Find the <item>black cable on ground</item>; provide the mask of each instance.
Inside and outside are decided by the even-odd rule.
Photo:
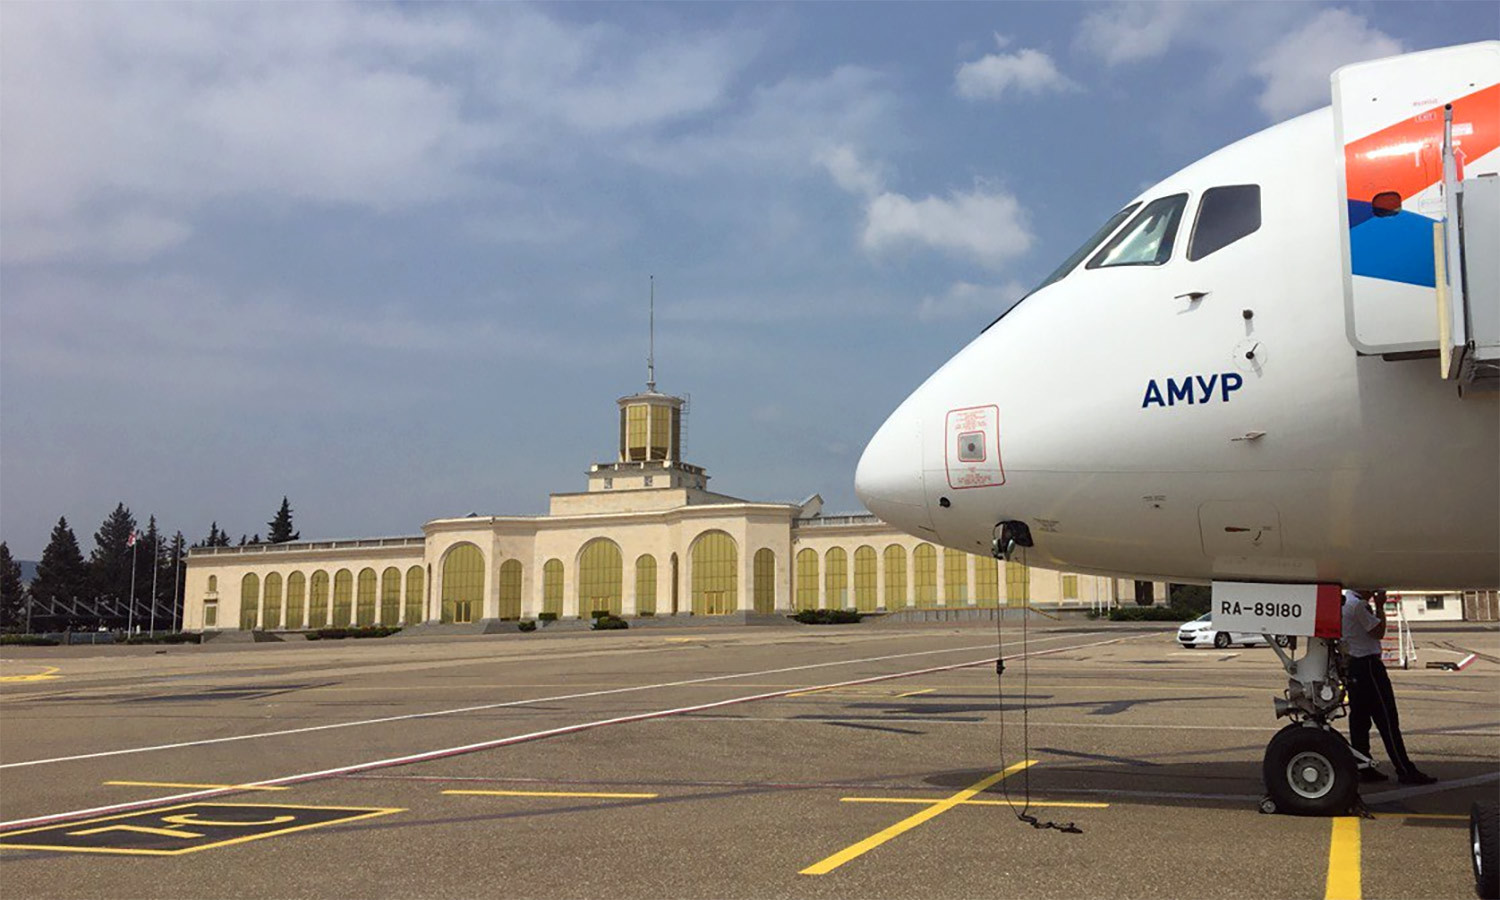
[[[1022,770],[1023,794],[1021,806],[1018,810],[1009,790],[1009,777],[1000,781],[1007,805],[1018,819],[1036,829],[1051,829],[1071,834],[1084,833],[1074,822],[1060,823],[1049,820],[1044,822],[1030,812],[1030,764]],[[1009,768],[1005,751],[1005,706],[1004,683],[1005,660],[1003,626],[1004,610],[996,609],[997,658],[996,662],[997,684],[997,704],[999,708],[999,720],[1000,760],[1002,771]],[[1023,750],[1022,762],[1030,760],[1029,736],[1029,609],[1022,608],[1022,638],[1021,661],[1022,683],[1021,706],[1023,718],[1022,732]],[[1021,562],[1024,572],[1027,563],[1024,546],[1021,550]],[[1030,604],[1028,583],[1026,606]],[[1009,595],[1009,585],[1007,580],[1007,595]],[[995,558],[1000,559],[998,551]]]

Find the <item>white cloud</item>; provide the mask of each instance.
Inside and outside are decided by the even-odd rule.
[[[853,194],[873,196],[881,192],[884,180],[880,172],[860,159],[856,151],[846,143],[820,150],[815,153],[815,161],[823,165],[841,188]]]
[[[1061,92],[1077,90],[1079,86],[1060,72],[1049,55],[1036,49],[1023,48],[1013,53],[994,53],[960,66],[955,77],[955,90],[962,97],[973,100],[998,99],[1009,93],[1038,95],[1049,92]]]
[[[1350,63],[1399,54],[1404,50],[1401,42],[1371,26],[1365,18],[1343,9],[1327,9],[1270,47],[1253,67],[1253,73],[1265,83],[1256,103],[1270,119],[1279,120],[1329,103],[1331,98],[1329,78],[1334,69]]]
[[[1024,295],[1027,289],[1018,282],[1013,281],[1000,285],[985,285],[961,281],[955,283],[942,295],[930,295],[923,298],[918,307],[917,316],[923,321],[971,317],[997,317]]]
[[[1206,10],[1215,14],[1223,7],[1219,4],[1176,2],[1124,2],[1110,5],[1092,12],[1083,19],[1076,37],[1076,48],[1112,66],[1152,59],[1164,55],[1172,43],[1183,34],[1195,16]]]
[[[1015,197],[1001,189],[980,185],[969,191],[956,191],[945,197],[930,196],[917,200],[892,192],[881,193],[868,201],[862,243],[870,253],[912,246],[925,246],[996,269],[1030,248],[1033,238],[1027,225],[1025,212]]]

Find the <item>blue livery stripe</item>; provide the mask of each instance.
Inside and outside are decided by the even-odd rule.
[[[1350,228],[1350,250],[1352,274],[1427,287],[1435,287],[1435,268],[1432,232],[1433,219],[1407,210],[1390,217],[1368,217]],[[1354,212],[1355,202],[1350,202],[1351,224],[1355,221]]]

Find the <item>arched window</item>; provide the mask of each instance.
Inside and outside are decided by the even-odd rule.
[[[731,536],[721,531],[710,531],[700,535],[694,543],[691,552],[692,582],[692,608],[695,615],[726,615],[738,609],[737,587],[738,583],[737,545]]]
[[[819,581],[818,574],[819,562],[817,553],[811,548],[805,548],[797,554],[795,566],[796,596],[796,606],[798,610],[812,610],[818,608],[819,590]]]
[[[908,602],[907,577],[907,559],[905,547],[894,543],[884,550],[885,578],[885,609],[892,611],[904,608]]]
[[[830,609],[842,609],[848,606],[848,578],[847,555],[844,549],[836,547],[827,551],[825,555],[825,588],[826,606]]]
[[[375,623],[376,613],[377,587],[377,575],[373,568],[363,568],[358,575],[358,588],[356,612],[356,624],[362,627],[371,626]]]
[[[240,596],[240,621],[239,626],[241,630],[254,630],[257,625],[257,610],[259,594],[259,577],[253,573],[248,573],[242,578]]]
[[[210,575],[208,578],[207,592],[216,594],[218,589],[218,579],[216,575]]]
[[[416,624],[424,622],[426,618],[425,609],[425,581],[423,568],[419,565],[413,565],[406,571],[406,581],[404,611],[404,619],[407,624]]]
[[[622,610],[623,584],[623,561],[619,546],[612,541],[604,538],[597,538],[586,544],[579,555],[577,589],[579,616],[590,620],[596,610],[619,616]]]
[[[1006,599],[1007,605],[1030,605],[1030,575],[1029,568],[1024,564],[1012,561],[1008,561],[1005,566],[1006,592]]]
[[[351,623],[352,604],[354,579],[352,573],[346,569],[341,569],[335,573],[333,584],[332,621],[333,627],[348,627]]]
[[[968,602],[968,563],[969,553],[951,548],[944,548],[944,587],[945,605],[950,606],[966,606]]]
[[[862,546],[856,549],[854,556],[854,592],[856,609],[861,612],[873,612],[877,606],[877,594],[878,566],[876,551],[871,546]]]
[[[998,605],[1000,600],[999,583],[999,569],[997,560],[988,556],[976,556],[975,565],[975,597],[977,605],[993,607]]]
[[[477,546],[467,543],[462,543],[450,548],[443,561],[441,586],[442,596],[442,622],[470,623],[482,615],[485,564],[483,555]]]
[[[401,599],[402,575],[399,569],[393,566],[385,569],[381,576],[381,591],[379,615],[379,623],[386,626],[396,625],[399,621]]]
[[[327,571],[318,570],[313,573],[310,583],[308,627],[315,629],[324,627],[328,624],[329,610],[328,606],[330,583]]]
[[[773,613],[775,609],[775,594],[776,560],[774,551],[769,548],[762,548],[756,552],[753,561],[753,606],[757,613]]]
[[[560,559],[551,559],[544,564],[543,575],[543,613],[549,613],[557,617],[562,616],[563,598],[564,566]]]
[[[931,544],[921,543],[913,551],[913,557],[915,604],[918,608],[930,608],[937,606],[937,556],[935,548]]]
[[[274,572],[266,575],[263,586],[261,621],[263,630],[277,630],[281,629],[282,578],[280,574]]]
[[[301,629],[305,627],[305,605],[306,579],[302,572],[294,572],[288,576],[286,584],[286,629]]]
[[[657,565],[653,556],[648,554],[638,557],[635,563],[635,586],[636,610],[638,615],[654,614],[656,609]]]
[[[499,594],[499,618],[503,620],[518,620],[521,616],[522,586],[523,567],[519,560],[509,559],[500,565],[498,586]]]

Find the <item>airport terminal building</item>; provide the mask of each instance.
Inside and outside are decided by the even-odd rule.
[[[824,516],[817,494],[800,503],[750,501],[709,491],[706,469],[681,461],[683,400],[649,389],[619,400],[618,459],[590,466],[586,492],[552,494],[547,515],[466,517],[431,520],[414,536],[192,549],[186,564],[185,628],[194,630],[297,631],[326,627],[587,619],[600,609],[626,618],[694,616],[747,621],[809,609],[849,609],[867,612],[1029,604],[1086,607],[1166,599],[1166,584],[1053,571],[942,548],[896,530],[873,515]]]

